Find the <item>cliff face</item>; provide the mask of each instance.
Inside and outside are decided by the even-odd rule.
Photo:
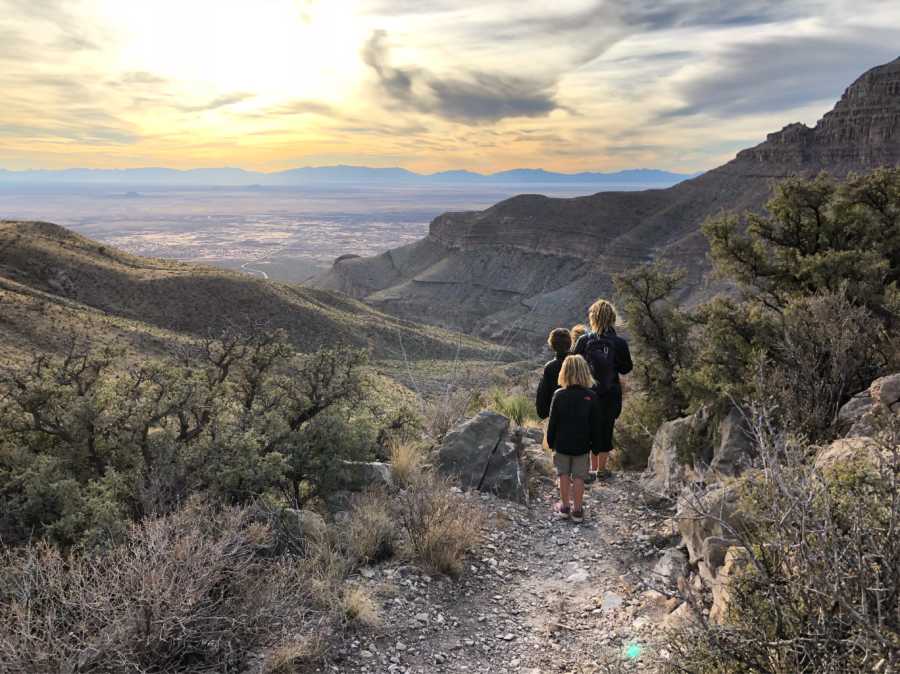
[[[719,168],[668,189],[637,192],[607,192],[571,199],[556,199],[535,195],[518,195],[481,212],[447,213],[432,221],[427,239],[376,257],[337,261],[331,271],[316,280],[315,285],[341,290],[397,314],[506,339],[514,323],[518,338],[541,340],[549,328],[582,320],[585,308],[595,297],[611,292],[611,274],[662,255],[689,269],[695,296],[700,296],[707,266],[705,242],[698,228],[706,217],[724,210],[761,209],[770,195],[772,181],[792,175],[811,176],[825,169],[836,176],[900,164],[900,63],[900,59],[868,71],[848,88],[838,103],[813,128],[793,123]]]

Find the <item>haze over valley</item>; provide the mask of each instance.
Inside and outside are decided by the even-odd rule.
[[[509,180],[480,181],[469,178],[441,183],[393,180],[360,182],[358,178],[300,186],[225,185],[215,186],[148,184],[133,180],[118,183],[4,182],[0,175],[0,211],[4,218],[53,222],[136,255],[206,263],[281,281],[300,282],[328,269],[337,257],[348,255],[371,256],[415,241],[426,235],[429,222],[443,212],[478,210],[525,191],[560,197],[570,197],[602,190],[632,190],[673,184],[679,176],[665,173],[650,177],[614,177],[622,182],[593,183],[554,179],[554,174],[539,175],[535,181]]]

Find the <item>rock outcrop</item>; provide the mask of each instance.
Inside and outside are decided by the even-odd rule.
[[[705,408],[691,415],[663,423],[657,431],[652,446],[647,468],[644,474],[644,486],[653,493],[672,496],[680,492],[685,483],[694,477],[693,468],[687,460],[687,455],[694,453],[697,442],[702,442],[709,420],[709,415]]]
[[[502,498],[524,502],[528,500],[531,481],[552,474],[552,463],[540,444],[539,433],[533,433],[527,429],[513,428],[508,418],[492,411],[482,411],[478,415],[459,424],[447,434],[437,451],[438,468],[442,474],[449,476],[458,481],[461,488],[468,490],[473,489],[493,493]]]
[[[845,432],[846,437],[869,437],[876,433],[879,423],[879,417],[900,415],[900,373],[895,373],[876,380],[865,390],[856,395],[839,410],[837,423],[840,431]]]
[[[704,297],[705,241],[698,227],[706,217],[726,209],[760,209],[769,197],[772,180],[792,175],[813,175],[825,169],[837,176],[900,163],[900,59],[868,71],[848,88],[838,104],[812,128],[796,123],[768,136],[762,144],[743,151],[725,165],[670,188],[635,192],[607,192],[571,199],[556,199],[535,195],[519,195],[483,211],[443,214],[432,222],[426,239],[372,258],[343,259],[312,283],[320,287],[344,291],[391,313],[495,337],[508,335],[510,326],[515,324],[518,338],[535,342],[544,339],[549,328],[583,319],[586,306],[599,295],[611,293],[611,274],[652,258],[668,256],[690,266],[688,301]]]
[[[723,477],[739,475],[749,466],[754,455],[754,446],[743,412],[737,408],[732,408],[717,422],[707,409],[702,408],[694,414],[662,424],[655,435],[648,462],[643,478],[643,486],[652,493],[672,497],[680,493],[684,486],[692,482],[717,480]]]

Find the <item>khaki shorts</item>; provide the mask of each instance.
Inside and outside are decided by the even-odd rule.
[[[554,452],[554,464],[558,475],[569,475],[574,479],[584,479],[587,477],[590,465],[589,453],[585,453],[580,455],[570,455]]]

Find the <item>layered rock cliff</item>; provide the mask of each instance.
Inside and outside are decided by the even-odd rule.
[[[606,192],[566,200],[534,195],[519,195],[480,212],[447,213],[433,220],[427,238],[376,257],[338,260],[330,271],[313,281],[316,286],[340,290],[389,312],[508,341],[541,340],[549,328],[582,320],[587,305],[598,296],[611,293],[611,274],[663,255],[690,269],[691,296],[701,298],[707,265],[705,242],[698,228],[706,217],[724,210],[761,209],[768,199],[773,181],[792,175],[808,176],[826,170],[837,176],[900,163],[900,63],[899,59],[868,71],[848,88],[839,102],[813,128],[791,123],[756,147],[742,151],[728,164],[667,189],[632,192]]]

